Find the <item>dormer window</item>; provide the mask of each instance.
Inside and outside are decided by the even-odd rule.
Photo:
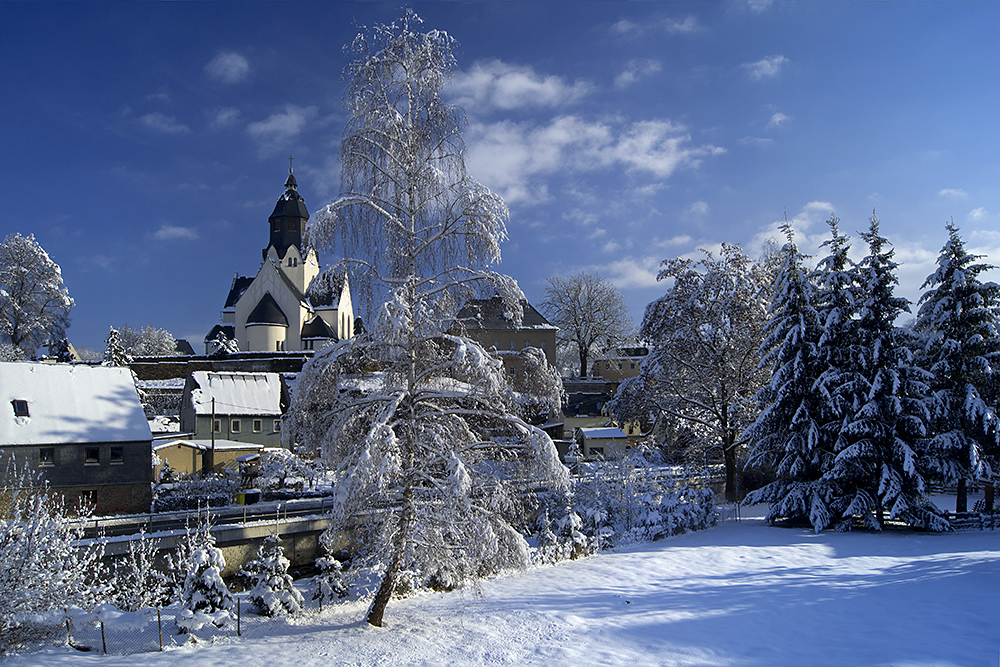
[[[14,413],[15,417],[30,417],[27,400],[19,399],[15,399],[11,401]]]

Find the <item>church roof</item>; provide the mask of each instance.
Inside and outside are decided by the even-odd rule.
[[[268,292],[261,299],[248,317],[246,322],[246,326],[257,325],[269,325],[288,326],[288,320],[273,296]]]
[[[337,340],[337,335],[331,327],[319,316],[315,316],[303,325],[300,338],[304,340],[309,339],[320,339]]]
[[[244,277],[237,274],[234,278],[231,288],[226,300],[224,309],[234,308],[242,295],[249,287],[253,283],[254,277]]]
[[[532,306],[525,300],[519,300],[524,314],[520,327],[516,326],[513,320],[505,310],[502,299],[497,296],[488,299],[470,299],[457,315],[457,322],[469,330],[558,329],[550,323]]]

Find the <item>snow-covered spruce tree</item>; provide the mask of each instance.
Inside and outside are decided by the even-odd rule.
[[[823,437],[823,426],[836,417],[823,387],[817,381],[827,367],[820,355],[819,342],[823,332],[817,307],[817,289],[804,265],[805,258],[795,244],[791,227],[787,223],[782,227],[788,241],[780,253],[783,259],[771,305],[761,348],[761,367],[769,371],[772,379],[759,390],[756,398],[762,410],[745,435],[752,447],[748,465],[774,466],[777,480],[747,495],[746,503],[768,502],[770,506],[767,519],[772,522],[779,518],[807,517],[817,532],[827,527],[832,519],[828,504],[831,496],[830,484],[822,475],[833,466],[833,442]]]
[[[74,303],[63,283],[60,267],[51,260],[32,235],[25,236],[15,233],[6,237],[0,245],[0,343],[8,343],[21,350],[25,357],[32,357],[38,348],[48,340],[62,338],[69,325],[69,313]]]
[[[957,226],[950,222],[946,227],[949,237],[937,258],[938,269],[925,280],[915,328],[919,336],[918,363],[932,374],[931,386],[933,401],[930,441],[925,445],[931,468],[944,483],[957,483],[956,512],[967,511],[967,485],[970,480],[983,479],[990,474],[983,449],[995,449],[998,442],[997,407],[988,400],[995,365],[1000,357],[1000,335],[996,318],[1000,307],[1000,286],[992,282],[982,283],[978,276],[995,266],[976,262],[982,257],[967,253]]]
[[[249,584],[248,598],[260,615],[271,616],[282,614],[297,614],[302,612],[304,601],[303,596],[295,587],[292,577],[288,573],[289,561],[284,555],[279,536],[271,532],[260,546],[257,559],[246,564],[240,573]]]
[[[366,619],[378,627],[403,567],[441,586],[456,586],[468,579],[529,563],[528,545],[513,526],[524,503],[522,491],[541,484],[553,489],[568,487],[568,476],[548,435],[517,417],[517,401],[499,362],[474,342],[450,333],[460,303],[471,296],[499,295],[518,321],[521,294],[513,280],[489,269],[499,261],[508,211],[502,200],[466,174],[460,110],[444,103],[440,95],[455,66],[453,38],[441,31],[417,32],[420,19],[409,10],[396,23],[378,26],[354,40],[345,104],[351,115],[341,145],[342,195],[318,214],[308,233],[312,243],[331,249],[340,238],[352,284],[365,303],[381,302],[365,336],[325,348],[303,369],[284,430],[306,449],[319,449],[339,474],[331,529],[366,518],[368,557],[381,568],[382,578]],[[378,372],[367,372],[359,360],[372,364]]]
[[[754,396],[767,377],[758,367],[758,353],[774,278],[771,262],[752,262],[737,245],[723,244],[719,258],[704,250],[705,257],[697,262],[683,258],[665,260],[657,279],[674,281],[664,296],[647,305],[639,336],[653,345],[637,377],[624,381],[608,410],[621,423],[653,413],[675,417],[695,429],[723,455],[726,474],[725,499],[738,501],[737,477],[739,453],[743,442],[739,437],[757,416]]]
[[[125,348],[120,332],[113,327],[110,327],[109,334],[105,341],[105,348],[103,365],[107,366],[122,367],[128,366],[131,362],[132,358]]]
[[[335,556],[331,540],[332,536],[328,531],[320,535],[320,543],[324,550],[324,555],[316,559],[315,564],[319,572],[314,578],[313,600],[317,600],[321,610],[324,603],[334,602],[347,596],[349,592],[349,587],[344,574],[342,562]]]
[[[101,592],[94,584],[100,579],[103,543],[97,542],[90,548],[77,548],[76,541],[83,537],[83,530],[89,515],[87,508],[81,508],[73,518],[60,494],[54,493],[45,482],[26,468],[17,467],[12,457],[7,462],[0,485],[0,655],[6,654],[24,643],[58,635],[64,637],[60,630],[60,618],[47,612],[71,606],[89,609],[101,601]]]
[[[236,602],[221,576],[221,572],[225,567],[225,559],[221,550],[215,546],[215,539],[211,532],[211,526],[207,513],[203,516],[200,515],[195,529],[187,531],[187,543],[181,547],[186,553],[186,560],[182,563],[184,579],[181,597],[182,612],[177,621],[182,630],[191,630],[210,622],[221,626],[229,617],[229,611]]]
[[[908,300],[894,295],[897,265],[893,260],[894,251],[879,233],[879,219],[873,215],[868,231],[860,234],[869,247],[869,254],[858,263],[859,305],[856,327],[856,357],[850,375],[843,374],[838,388],[848,407],[833,466],[824,478],[837,488],[840,496],[831,500],[831,509],[847,522],[856,517],[871,528],[881,529],[887,517],[902,520],[914,525],[936,530],[948,529],[948,524],[937,515],[925,495],[925,485],[919,458],[919,444],[926,434],[926,422],[928,418],[926,374],[913,365],[913,356],[905,339],[906,333],[893,324],[900,313],[909,311]]]

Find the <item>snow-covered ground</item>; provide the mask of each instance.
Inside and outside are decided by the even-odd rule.
[[[371,628],[362,621],[366,605],[356,602],[296,619],[257,624],[241,638],[153,653],[116,657],[59,649],[7,660],[12,667],[67,665],[237,665],[244,667],[359,665],[616,665],[851,666],[883,665],[979,667],[1000,664],[1000,531],[933,535],[904,532],[842,534],[765,526],[757,517],[715,528],[484,582],[476,590],[419,596],[389,603],[384,629]]]

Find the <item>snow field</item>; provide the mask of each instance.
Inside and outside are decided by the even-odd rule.
[[[372,628],[362,621],[367,603],[354,601],[311,615],[256,624],[240,639],[221,638],[215,643],[123,657],[83,654],[66,649],[8,659],[11,666],[47,665],[238,665],[245,667],[356,665],[577,665],[876,666],[976,667],[1000,663],[1000,616],[997,612],[1000,560],[1000,531],[945,534],[899,532],[842,534],[765,526],[758,518],[662,540],[482,582],[476,589],[440,594],[424,594],[389,603],[384,629]]]

